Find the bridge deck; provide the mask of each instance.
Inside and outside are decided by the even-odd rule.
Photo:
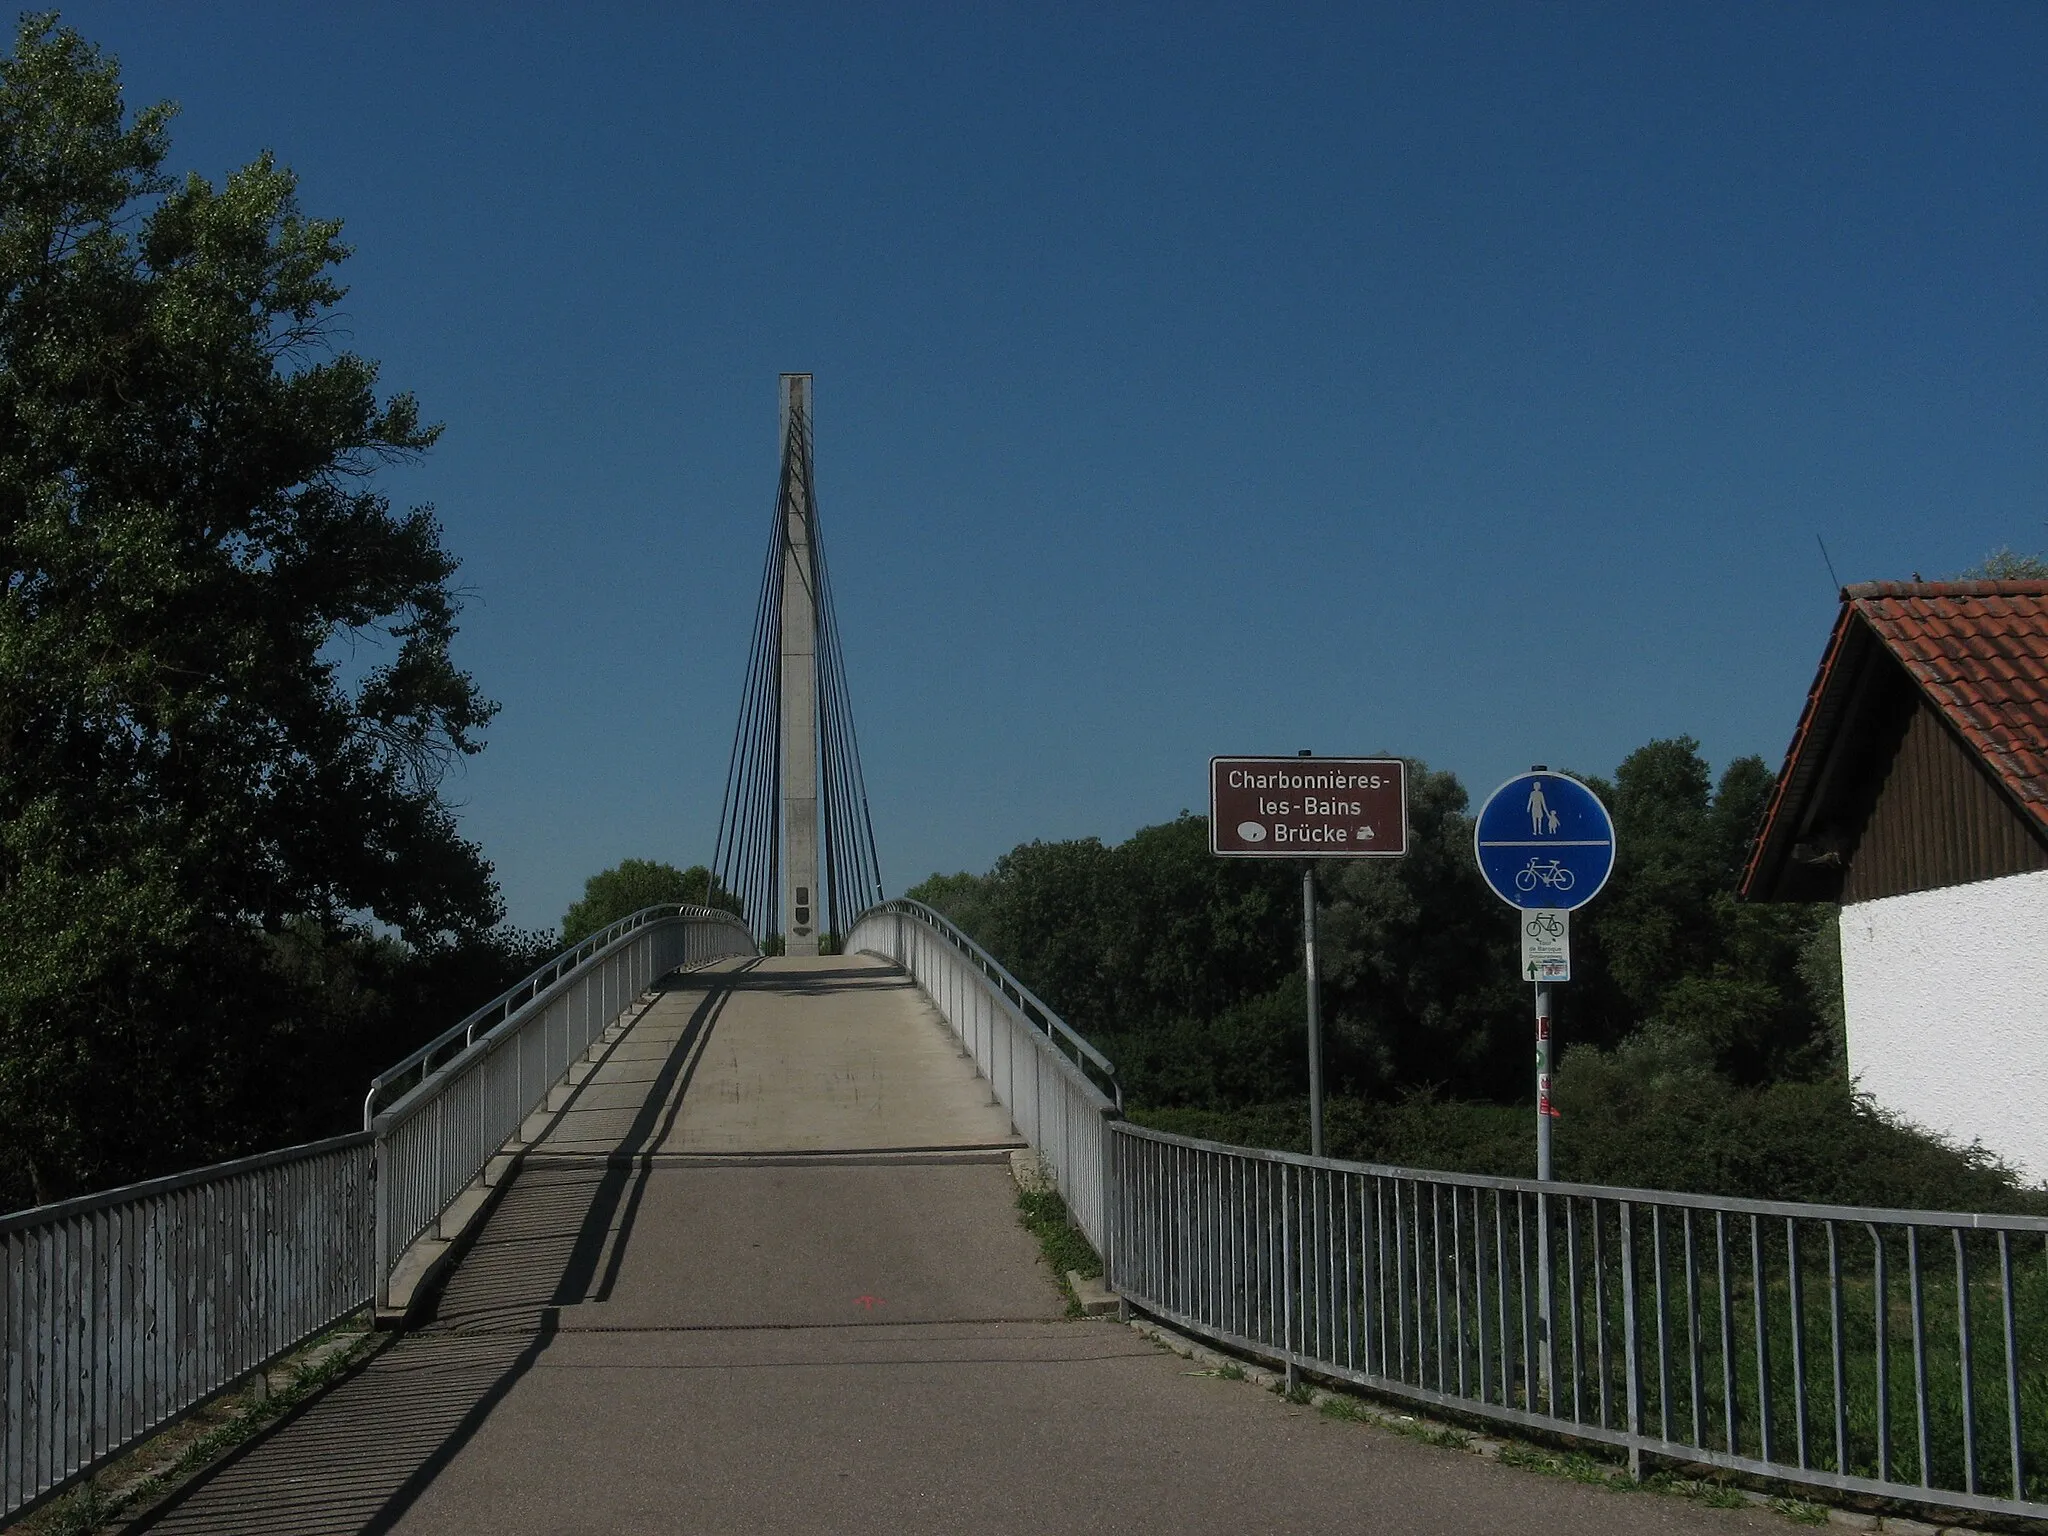
[[[1243,1531],[1722,1531],[1775,1521],[1532,1477],[1318,1416],[1242,1384],[1202,1378],[1115,1323],[1066,1321],[1052,1280],[1016,1219],[1006,1151],[1016,1140],[920,993],[877,963],[839,959],[728,966],[676,979],[557,1113],[445,1291],[435,1323],[399,1341],[289,1422],[191,1488],[146,1528],[165,1533],[489,1533]]]
[[[871,957],[769,960],[743,968],[721,966],[718,988],[682,987],[668,991],[615,1048],[541,1140],[546,1153],[760,1154],[949,1147],[998,1148],[1022,1145],[941,1021],[919,1001],[915,983]]]

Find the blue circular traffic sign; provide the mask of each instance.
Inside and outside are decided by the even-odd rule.
[[[1520,775],[1500,786],[1483,805],[1475,825],[1475,852],[1481,873],[1496,894],[1516,908],[1576,909],[1596,896],[1611,874],[1615,856],[1615,832],[1608,810],[1589,788],[1569,776],[1544,770]]]

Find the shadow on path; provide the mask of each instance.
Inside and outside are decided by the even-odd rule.
[[[281,1536],[370,1536],[391,1530],[556,1340],[559,1308],[609,1296],[645,1189],[648,1168],[578,1159],[569,1166],[522,1168],[471,1250],[451,1274],[432,1323],[404,1338],[191,1483],[128,1529],[177,1536],[187,1533],[277,1533]],[[631,1155],[659,1143],[675,1116],[720,1014],[750,971],[694,973],[669,979],[663,990],[706,988],[617,1151]],[[575,1107],[580,1085],[556,1115]]]

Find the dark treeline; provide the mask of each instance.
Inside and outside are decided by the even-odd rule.
[[[1305,1093],[1298,863],[1219,859],[1208,853],[1206,819],[1185,814],[1112,847],[1093,839],[1024,845],[1003,856],[987,876],[935,877],[911,893],[949,913],[1117,1059],[1127,1096],[1154,1105],[1243,1105]],[[1734,1083],[1825,1076],[1839,1057],[1829,979],[1815,964],[1831,947],[1827,909],[1737,904],[1732,891],[1772,777],[1759,759],[1739,759],[1714,781],[1693,740],[1655,741],[1631,754],[1610,781],[1586,777],[1614,811],[1620,843],[1618,867],[1604,894],[1573,918],[1574,981],[1561,991],[1561,1026],[1572,1044],[1613,1048],[1646,1027],[1683,1037]],[[1419,1087],[1458,1097],[1508,1103],[1530,1095],[1530,998],[1518,971],[1516,917],[1482,883],[1473,860],[1469,795],[1454,775],[1410,764],[1411,853],[1403,859],[1318,863],[1328,1083],[1335,1092],[1382,1099]]]
[[[1774,776],[1759,758],[1737,759],[1715,778],[1693,739],[1675,738],[1641,746],[1608,778],[1582,774],[1615,813],[1619,862],[1606,891],[1573,917],[1573,981],[1558,989],[1557,1163],[1560,1177],[1737,1194],[1989,1206],[2025,1199],[1990,1158],[1941,1146],[1859,1103],[1844,1073],[1837,938],[1832,907],[1738,903],[1733,892]],[[1216,859],[1208,852],[1206,819],[1185,814],[1111,847],[1095,839],[1020,845],[984,875],[934,876],[910,893],[950,915],[1115,1060],[1131,1113],[1151,1124],[1218,1139],[1306,1148],[1306,1097],[1299,863]],[[1533,1174],[1531,988],[1518,977],[1517,918],[1482,883],[1474,863],[1470,796],[1454,776],[1416,763],[1410,773],[1411,852],[1405,859],[1317,863],[1331,1151],[1374,1161],[1505,1174]]]

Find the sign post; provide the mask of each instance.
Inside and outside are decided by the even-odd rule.
[[[1581,782],[1540,765],[1510,780],[1489,796],[1474,825],[1475,854],[1482,875],[1497,895],[1516,910],[1521,926],[1522,975],[1534,985],[1535,1003],[1538,1181],[1550,1181],[1552,1120],[1553,984],[1570,978],[1569,914],[1599,893],[1613,870],[1616,840],[1611,816],[1596,795]],[[1538,1314],[1543,1384],[1551,1386],[1552,1296],[1548,1196],[1538,1200],[1539,1281]]]
[[[1210,840],[1212,853],[1223,858],[1303,858],[1303,919],[1312,1156],[1324,1156],[1323,1071],[1316,933],[1315,858],[1399,857],[1407,853],[1406,764],[1399,758],[1315,758],[1305,750],[1294,757],[1214,757],[1210,763]]]

